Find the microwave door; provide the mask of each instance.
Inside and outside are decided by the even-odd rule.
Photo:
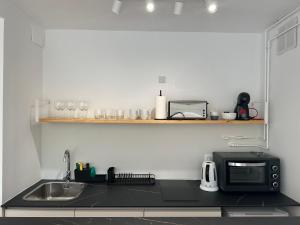
[[[266,170],[267,164],[264,162],[254,162],[256,163],[248,162],[228,162],[228,180],[227,180],[229,185],[265,185],[266,183],[266,176],[267,178]]]

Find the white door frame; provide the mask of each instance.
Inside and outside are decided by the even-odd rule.
[[[2,186],[3,178],[2,174],[3,168],[2,170],[3,164],[3,87],[4,59],[4,18],[0,17],[0,201],[1,205],[3,203],[2,200],[3,195],[2,190],[3,184]],[[0,209],[0,216],[2,215],[2,211]]]

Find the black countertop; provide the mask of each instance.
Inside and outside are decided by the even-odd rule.
[[[287,218],[0,218],[0,225],[65,225],[124,225],[128,224],[133,225],[167,225],[165,224],[174,225],[284,225],[282,224],[291,225],[300,225],[300,217],[289,217]]]
[[[49,182],[49,180],[42,180],[3,205],[5,208],[28,207],[63,207],[68,208],[99,207],[139,207],[143,208],[152,207],[273,207],[296,206],[300,206],[299,203],[280,193],[225,193],[220,191],[211,193],[200,190],[199,187],[200,181],[180,181],[158,180],[155,185],[138,185],[126,186],[118,185],[96,184],[88,184],[86,188],[80,196],[74,200],[62,202],[40,201],[27,201],[23,200],[23,196],[39,185],[45,182]],[[167,187],[171,187],[170,192],[173,191],[176,195],[173,200],[165,200],[169,198],[169,196],[165,197],[163,196],[166,191],[161,191],[163,190],[162,186]],[[192,189],[176,189],[177,185],[179,188],[183,183],[186,188],[187,184]],[[193,190],[193,199],[191,198],[190,191]]]

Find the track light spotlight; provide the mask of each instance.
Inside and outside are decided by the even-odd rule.
[[[154,0],[147,0],[146,3],[146,10],[151,13],[155,11],[155,5]]]
[[[212,14],[216,13],[218,9],[218,5],[217,1],[213,0],[206,0],[206,6],[208,13]]]
[[[116,14],[119,14],[121,9],[122,3],[122,1],[120,0],[114,0],[112,8],[112,12]]]
[[[177,15],[181,15],[182,13],[183,6],[183,2],[179,0],[176,0],[175,3],[174,10],[174,14]]]

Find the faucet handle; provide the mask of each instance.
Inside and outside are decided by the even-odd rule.
[[[70,150],[66,149],[64,153],[66,155],[70,155]]]
[[[66,153],[64,153],[63,160],[63,162],[66,162]]]
[[[65,150],[63,160],[63,162],[66,162],[67,161],[67,157],[70,157],[70,152],[67,148],[67,150]]]

